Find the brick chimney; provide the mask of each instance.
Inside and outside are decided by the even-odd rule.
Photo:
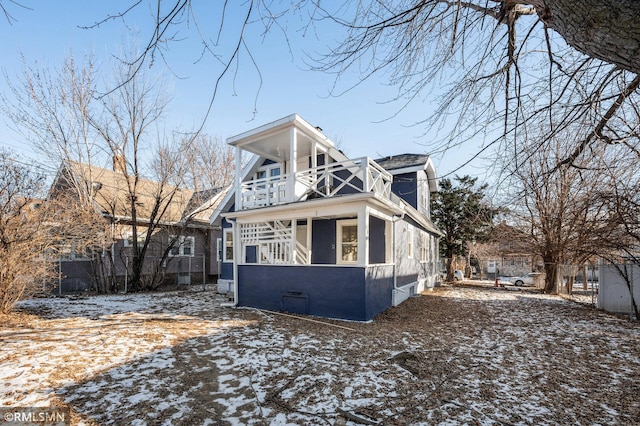
[[[113,170],[116,172],[121,173],[125,173],[126,169],[126,161],[123,153],[122,150],[118,149],[114,151],[113,158]]]

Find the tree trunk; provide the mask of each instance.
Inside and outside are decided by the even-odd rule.
[[[447,274],[446,281],[450,282],[454,280],[453,267],[454,252],[452,248],[447,248],[446,253],[447,258],[446,263],[446,268]]]
[[[560,34],[569,45],[588,56],[600,59],[640,75],[640,0],[583,0],[579,1],[571,0],[519,0],[515,3],[526,4],[533,4],[540,19],[550,28]]]
[[[546,275],[545,278],[545,285],[543,291],[548,294],[551,293],[558,293],[557,285],[558,271],[558,266],[554,257],[543,257],[545,268]]]

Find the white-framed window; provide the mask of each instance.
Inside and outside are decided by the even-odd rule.
[[[223,256],[223,262],[230,262],[234,260],[234,255],[233,228],[225,228],[223,234],[224,247]]]
[[[408,225],[407,230],[407,257],[409,258],[413,258],[414,241],[413,240],[413,227],[410,225]]]
[[[123,239],[124,247],[133,247],[133,231],[131,230],[127,230],[124,232]],[[137,243],[138,247],[142,247],[146,238],[146,232],[142,232],[138,229],[137,236]]]
[[[338,264],[356,264],[358,259],[358,232],[357,219],[345,220],[337,221],[337,251],[336,255]]]
[[[264,165],[260,167],[256,173],[255,178],[257,180],[263,179],[272,180],[277,180],[281,173],[281,164],[277,163],[271,163],[273,164]]]
[[[216,241],[216,260],[217,262],[221,262],[223,257],[223,251],[222,238],[217,238]]]
[[[420,193],[420,203],[423,209],[427,211],[429,211],[430,194],[429,195],[428,186],[426,183],[423,183],[419,189]]]
[[[420,232],[420,261],[423,262],[427,262],[428,260],[429,253],[430,249],[430,239],[429,235],[424,232]]]
[[[173,245],[170,250],[169,256],[186,256],[190,257],[194,256],[195,250],[195,236],[177,236],[173,235],[169,237],[169,244],[173,241]]]

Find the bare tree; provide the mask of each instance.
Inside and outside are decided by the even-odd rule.
[[[592,256],[604,256],[609,250],[600,242],[616,225],[609,220],[609,213],[604,202],[596,196],[607,187],[615,176],[609,176],[604,172],[613,158],[602,145],[600,150],[591,152],[588,158],[581,158],[582,163],[573,167],[556,168],[557,161],[565,154],[566,141],[558,141],[554,144],[547,143],[543,149],[535,142],[527,149],[524,143],[520,144],[524,154],[520,160],[511,162],[512,172],[512,179],[509,183],[515,195],[511,203],[514,207],[511,212],[519,229],[528,229],[531,252],[541,257],[544,263],[546,278],[544,290],[548,292],[557,292],[560,279],[560,265],[570,264],[577,265],[582,264]]]
[[[558,161],[562,164],[572,164],[584,150],[597,143],[623,143],[635,148],[639,121],[631,103],[640,85],[640,4],[633,0],[589,0],[578,2],[567,0],[405,0],[393,2],[347,0],[338,2],[312,0],[280,1],[252,0],[236,4],[228,1],[216,3],[214,12],[205,14],[193,0],[160,0],[155,2],[133,1],[85,28],[94,29],[113,22],[125,22],[135,11],[146,7],[151,14],[139,55],[122,59],[130,65],[128,76],[119,83],[125,84],[146,66],[166,61],[169,48],[195,39],[202,55],[209,55],[220,67],[213,71],[212,103],[225,76],[235,79],[235,72],[241,63],[255,69],[257,80],[261,79],[260,67],[252,53],[260,41],[274,33],[280,33],[294,55],[293,34],[319,38],[330,33],[331,40],[320,40],[333,48],[316,58],[314,69],[337,73],[335,93],[340,93],[341,76],[348,72],[360,72],[360,81],[379,74],[397,88],[398,110],[430,93],[440,102],[434,112],[426,111],[423,123],[431,131],[437,130],[446,135],[430,144],[433,150],[484,139],[480,151],[496,149],[497,155],[517,148],[522,126],[544,122],[548,131],[538,139],[540,144],[555,141],[562,132],[584,129]],[[256,27],[263,37],[254,37]]]
[[[104,82],[106,87],[117,87],[106,94],[98,90],[96,72],[90,57],[79,66],[70,58],[59,72],[50,72],[35,66],[26,68],[21,81],[9,83],[15,99],[6,99],[5,110],[17,129],[36,144],[37,148],[54,162],[60,161],[62,165],[59,174],[61,187],[52,192],[52,199],[66,199],[65,194],[70,193],[78,200],[78,208],[94,208],[113,228],[103,240],[103,251],[114,251],[114,240],[125,238],[132,244],[126,249],[102,258],[107,262],[114,262],[115,256],[121,257],[128,270],[129,289],[136,290],[157,288],[162,277],[155,272],[167,257],[166,237],[162,246],[155,241],[170,225],[175,239],[189,224],[189,217],[182,216],[193,194],[193,190],[184,188],[185,183],[194,184],[193,171],[206,167],[205,162],[224,161],[214,153],[205,153],[207,145],[185,143],[159,126],[168,101],[161,80],[140,72],[130,79],[128,66],[120,62],[113,74],[117,80]],[[101,286],[103,290],[115,288],[114,277],[106,277],[109,282]],[[86,235],[91,241],[104,233],[91,233]],[[218,176],[211,172],[209,184]],[[198,153],[192,153],[190,147],[199,147]],[[200,155],[204,156],[200,163],[193,164]],[[106,170],[105,164],[112,164],[112,171]],[[216,172],[225,171],[224,167],[217,167]],[[75,235],[70,229],[67,239]],[[86,241],[86,246],[93,246],[92,242]],[[104,271],[115,270],[113,265]]]
[[[43,288],[43,282],[53,274],[53,264],[44,255],[50,246],[49,232],[50,224],[41,198],[45,180],[43,175],[33,172],[29,166],[20,162],[7,151],[0,151],[0,313],[8,313],[19,299]]]
[[[67,159],[88,164],[92,164],[104,159],[104,152],[96,142],[95,133],[90,121],[90,116],[95,120],[99,111],[94,110],[97,87],[94,61],[91,56],[87,56],[79,63],[72,54],[65,60],[60,69],[52,69],[42,66],[38,63],[29,64],[26,58],[22,57],[23,71],[21,76],[13,78],[5,74],[5,80],[11,96],[4,92],[0,93],[1,108],[13,130],[34,146],[39,152],[53,164],[60,164]]]
[[[523,126],[544,123],[548,131],[539,138],[539,144],[552,143],[565,131],[580,134],[557,162],[570,165],[591,145],[599,143],[623,143],[635,148],[639,120],[630,103],[637,95],[640,67],[640,4],[633,0],[580,1],[556,0],[474,0],[464,2],[444,0],[407,0],[392,2],[346,0],[341,2],[299,0],[292,3],[254,0],[235,5],[226,1],[219,4],[217,13],[203,18],[192,0],[157,1],[143,51],[131,61],[133,73],[161,58],[172,43],[184,42],[183,35],[194,28],[204,54],[209,54],[223,66],[216,75],[213,98],[223,77],[233,71],[244,57],[246,63],[259,69],[251,53],[256,48],[248,36],[250,26],[261,26],[265,35],[279,31],[288,43],[291,31],[320,38],[331,33],[330,50],[316,58],[314,69],[337,74],[334,94],[350,88],[339,88],[341,77],[348,72],[359,72],[362,81],[374,75],[383,75],[398,90],[396,100],[400,110],[427,94],[434,94],[440,101],[434,113],[426,112],[423,123],[431,131],[447,130],[441,140],[430,142],[432,150],[444,149],[473,140],[483,140],[481,151],[494,150],[497,155],[517,148]],[[124,20],[145,2],[137,1],[91,26],[97,27],[113,20]]]
[[[192,188],[197,192],[219,188],[231,184],[233,180],[235,171],[235,152],[233,148],[225,143],[221,140],[203,133],[199,133],[183,140],[180,145],[183,154],[183,158],[186,163],[185,172],[183,176],[185,180],[185,186]]]

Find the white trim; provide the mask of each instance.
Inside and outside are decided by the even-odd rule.
[[[235,255],[234,248],[236,244],[233,232],[233,228],[224,228],[223,233],[223,262],[233,262]],[[227,248],[228,248],[227,244],[229,240],[229,236],[231,236],[231,250],[232,258],[228,258],[227,253]]]
[[[412,225],[408,224],[407,227],[407,247],[406,245],[407,257],[408,259],[412,259],[414,256],[415,244],[413,240],[414,233],[414,229]]]
[[[336,265],[354,265],[358,264],[358,247],[359,243],[358,238],[359,235],[358,230],[358,219],[348,219],[346,220],[336,220]],[[356,239],[355,244],[356,254],[356,258],[352,260],[343,260],[343,254],[342,250],[344,242],[343,241],[343,228],[349,226],[356,226]],[[353,245],[353,242],[347,242],[348,244]]]

